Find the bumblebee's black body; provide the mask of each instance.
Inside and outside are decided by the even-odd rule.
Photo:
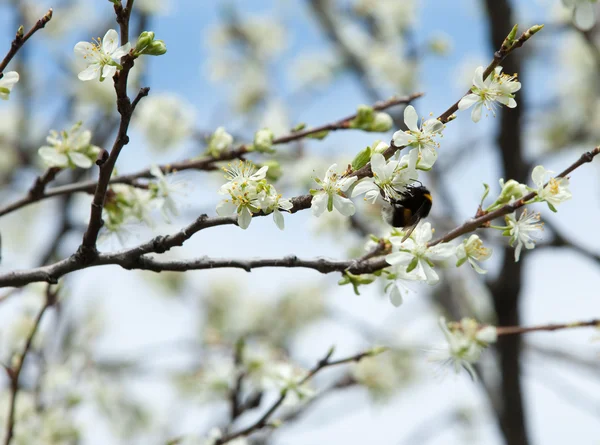
[[[390,203],[393,209],[392,217],[390,222],[393,227],[408,227],[417,224],[420,219],[427,217],[432,207],[432,198],[428,189],[423,186],[414,187],[410,186],[401,194],[402,198],[398,200],[391,200]]]
[[[408,238],[421,219],[427,217],[432,207],[432,198],[428,188],[422,186],[408,186],[405,191],[401,193],[401,199],[392,199],[389,201],[391,209],[384,209],[384,219],[391,225],[395,227],[407,229],[403,240]]]

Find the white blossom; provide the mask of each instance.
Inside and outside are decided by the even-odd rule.
[[[431,240],[433,231],[429,222],[425,222],[418,225],[413,232],[411,237],[402,242],[402,236],[394,236],[390,238],[394,251],[386,256],[386,260],[389,264],[406,267],[406,272],[409,273],[414,270],[422,280],[431,285],[435,284],[439,281],[439,277],[433,268],[432,261],[446,259],[453,255],[455,251],[455,247],[446,243],[441,243],[431,247],[426,244]]]
[[[19,74],[15,71],[8,71],[10,72],[5,72],[3,76],[0,80],[0,99],[8,100],[11,91],[14,86],[19,80]]]
[[[398,130],[393,136],[394,145],[398,147],[405,146],[413,147],[409,153],[409,158],[416,162],[409,164],[409,168],[417,168],[423,170],[427,170],[431,169],[437,158],[436,148],[439,147],[439,143],[435,141],[436,137],[441,136],[444,126],[438,119],[430,119],[423,122],[420,129],[418,123],[418,116],[413,106],[409,105],[404,109],[404,121],[409,130],[405,131]]]
[[[351,200],[346,197],[343,193],[357,180],[357,176],[347,177],[343,177],[336,172],[337,164],[333,164],[328,169],[323,180],[315,178],[315,180],[322,188],[319,190],[311,190],[313,197],[311,203],[312,213],[317,217],[323,214],[325,210],[331,212],[334,208],[344,216],[352,216],[355,212],[355,207]]]
[[[185,183],[182,181],[173,180],[174,174],[166,176],[157,165],[153,165],[150,169],[150,173],[157,179],[149,185],[152,194],[153,200],[161,211],[164,218],[167,223],[171,223],[171,217],[175,217],[179,215],[179,212],[175,196],[182,194]]]
[[[479,274],[484,274],[488,272],[481,268],[477,262],[478,261],[484,261],[490,258],[492,254],[492,249],[484,247],[482,241],[478,235],[473,234],[456,247],[456,255],[458,259],[456,266],[461,266],[464,262],[468,261],[472,268]]]
[[[40,156],[49,167],[58,167],[63,168],[70,167],[91,168],[101,149],[90,143],[92,135],[90,131],[81,129],[82,122],[78,122],[68,131],[64,130],[59,133],[52,129],[49,136],[45,139],[49,145],[41,147],[37,152]]]
[[[476,374],[473,366],[479,359],[483,350],[491,343],[496,342],[497,336],[497,329],[493,326],[486,326],[482,328],[475,320],[467,318],[463,318],[460,323],[453,323],[452,329],[449,328],[444,317],[440,317],[439,325],[445,337],[447,343],[444,352],[436,359],[446,364],[450,364],[456,373],[459,373],[462,368],[466,369],[472,378],[476,381]]]
[[[404,301],[404,294],[405,294],[411,291],[405,282],[414,281],[426,281],[426,277],[422,269],[423,268],[415,268],[410,272],[406,272],[407,266],[399,263],[391,268],[391,274],[387,277],[394,280],[386,286],[386,293],[393,306],[398,307],[402,305]]]
[[[502,104],[510,108],[515,108],[517,104],[514,98],[514,93],[521,89],[521,83],[516,80],[516,74],[512,76],[501,72],[503,67],[499,66],[484,80],[483,78],[484,68],[480,65],[476,70],[473,79],[473,86],[470,93],[464,96],[459,102],[458,106],[459,110],[465,110],[474,105],[471,116],[473,122],[477,122],[481,119],[482,109],[484,106],[495,115],[496,102]]]
[[[352,198],[365,193],[365,200],[373,204],[375,204],[381,197],[382,190],[387,199],[401,199],[401,193],[406,187],[410,183],[414,182],[418,177],[418,172],[414,169],[410,169],[407,165],[395,160],[387,161],[382,154],[376,153],[371,156],[371,166],[373,174],[373,178],[365,178],[356,184],[352,192]]]
[[[119,38],[118,34],[114,29],[110,29],[105,35],[103,39],[94,39],[93,43],[87,42],[78,42],[73,49],[75,53],[82,56],[88,66],[78,74],[78,78],[83,81],[98,79],[102,82],[105,78],[114,76],[117,70],[122,68],[119,62],[121,57],[125,56],[131,50],[131,45],[129,41],[123,46],[118,47]]]
[[[269,166],[263,166],[257,171],[251,163],[241,161],[236,164],[228,164],[228,168],[224,168],[228,182],[220,188],[219,193],[225,195],[230,195],[218,204],[216,210],[220,216],[228,216],[237,214],[238,218],[238,226],[244,230],[248,227],[252,219],[252,215],[262,210],[268,210],[261,208],[261,198],[263,203],[268,201],[272,211],[289,208],[288,204],[284,201],[280,202],[278,197],[276,201],[267,197],[276,196],[276,192],[271,192],[265,178]],[[283,219],[281,215],[274,215],[275,221],[279,228],[283,227]]]
[[[284,219],[281,210],[289,212],[294,207],[290,199],[283,198],[281,194],[278,194],[275,188],[271,184],[267,184],[263,190],[258,195],[258,202],[261,210],[268,214],[272,212],[273,214],[273,219],[276,225],[280,230],[284,230]]]
[[[537,188],[537,197],[547,203],[551,210],[556,211],[555,207],[559,204],[571,198],[572,195],[569,189],[569,179],[565,177],[556,178],[552,177],[554,172],[547,170],[542,166],[538,165],[532,170],[532,179]]]
[[[234,140],[233,136],[226,132],[225,127],[218,127],[212,135],[209,140],[208,147],[208,152],[214,157],[219,157],[221,153],[225,151],[230,148]]]
[[[275,388],[286,395],[285,401],[287,405],[294,405],[313,396],[315,392],[308,383],[303,381],[308,374],[307,371],[289,363],[281,362],[272,366],[265,378],[265,386],[270,386]]]
[[[534,213],[528,214],[528,210],[524,209],[517,221],[514,213],[506,216],[505,219],[507,226],[504,232],[504,236],[510,236],[510,240],[509,243],[513,248],[516,242],[515,255],[515,261],[518,263],[520,256],[523,245],[527,249],[533,249],[535,245],[534,241],[529,232],[531,232],[543,229],[543,223],[540,223],[540,213]]]

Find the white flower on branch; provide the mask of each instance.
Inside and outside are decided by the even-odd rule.
[[[316,392],[306,383],[301,383],[304,378],[308,375],[307,371],[289,363],[282,362],[273,366],[266,377],[265,386],[269,386],[274,387],[286,396],[285,403],[289,406],[295,405],[313,396]]]
[[[405,294],[411,291],[405,283],[408,281],[426,281],[426,278],[421,268],[416,268],[410,272],[406,272],[407,266],[401,263],[399,263],[391,268],[387,278],[393,280],[393,281],[386,286],[386,293],[391,303],[396,307],[398,307],[402,305],[404,301],[404,294]]]
[[[555,178],[552,176],[553,172],[545,169],[543,166],[539,165],[532,170],[532,179],[537,188],[537,196],[538,200],[546,202],[551,210],[556,212],[556,206],[572,197],[572,195],[569,189],[569,181],[567,177]],[[545,183],[548,178],[548,184]]]
[[[394,145],[398,147],[404,146],[413,147],[409,154],[410,161],[409,168],[415,168],[423,170],[430,170],[437,159],[437,154],[436,149],[439,145],[435,138],[442,135],[444,125],[436,119],[429,119],[423,122],[420,129],[418,123],[418,116],[413,106],[409,105],[404,109],[404,121],[409,130],[405,131],[398,131],[394,133],[393,138]]]
[[[289,199],[283,198],[281,194],[278,194],[275,188],[270,184],[266,184],[263,190],[258,195],[258,200],[260,209],[267,213],[273,212],[273,218],[276,225],[280,230],[284,230],[284,219],[281,210],[289,212],[292,209],[293,205]]]
[[[92,43],[88,42],[78,42],[74,48],[74,52],[83,58],[88,66],[78,74],[78,78],[83,81],[98,79],[102,82],[105,78],[114,76],[117,70],[123,67],[117,62],[130,51],[132,45],[128,42],[122,46],[118,47],[119,39],[118,33],[113,29],[109,29],[101,41],[98,37]]]
[[[490,258],[492,254],[492,249],[484,247],[482,241],[478,235],[474,234],[457,246],[456,251],[456,255],[458,259],[456,266],[459,267],[467,261],[476,272],[480,274],[485,274],[488,272],[481,268],[477,262],[480,261],[484,261]]]
[[[218,127],[212,135],[209,140],[208,147],[208,153],[213,157],[217,158],[225,151],[230,148],[234,140],[233,136],[226,132],[225,127]]]
[[[433,268],[433,261],[446,259],[453,255],[455,251],[455,247],[446,243],[441,243],[431,247],[426,244],[431,240],[433,231],[429,222],[419,224],[413,232],[411,237],[402,242],[402,236],[395,236],[390,238],[394,251],[386,256],[386,260],[390,265],[406,267],[406,274],[415,271],[422,281],[426,281],[428,284],[433,285],[439,281],[439,277]]]
[[[315,178],[315,180],[322,188],[319,190],[311,190],[312,197],[311,206],[313,215],[318,217],[323,214],[325,210],[332,212],[334,208],[344,216],[352,216],[355,212],[355,207],[351,200],[346,197],[343,193],[357,180],[357,176],[349,177],[344,177],[336,172],[337,164],[333,164],[328,169],[323,180]]]
[[[91,168],[101,149],[90,143],[92,135],[90,131],[81,129],[82,122],[78,122],[72,127],[70,131],[64,130],[59,133],[54,130],[50,130],[50,134],[46,139],[49,146],[42,146],[37,152],[49,167],[72,168],[78,167],[83,168]]]
[[[19,80],[19,74],[14,71],[9,71],[11,72],[6,72],[0,80],[0,99],[4,100],[8,100],[11,91],[14,86]]]
[[[365,200],[374,204],[381,198],[381,190],[387,199],[401,199],[400,193],[405,189],[408,184],[418,179],[418,173],[415,169],[411,169],[404,163],[397,161],[387,161],[381,153],[374,153],[371,158],[371,166],[373,174],[373,178],[365,178],[356,184],[352,192],[352,198],[365,193]]]
[[[509,242],[512,248],[516,242],[515,255],[515,262],[519,261],[522,248],[531,249],[535,247],[534,239],[530,235],[531,232],[543,229],[543,223],[540,223],[540,213],[533,213],[529,214],[527,209],[524,209],[517,221],[514,213],[509,215],[505,216],[505,220],[508,226],[504,228],[503,236],[510,236],[510,240]]]
[[[439,325],[445,337],[447,344],[440,355],[434,359],[445,364],[450,364],[457,374],[463,368],[469,373],[473,380],[476,380],[476,374],[473,366],[479,359],[483,350],[497,340],[497,329],[493,326],[489,326],[481,327],[475,320],[467,318],[463,318],[460,323],[446,323],[445,317],[441,317],[439,321]]]
[[[264,165],[257,171],[252,163],[241,161],[235,164],[228,164],[228,168],[224,168],[228,182],[220,188],[219,193],[230,197],[217,204],[217,213],[222,216],[238,215],[238,224],[240,228],[245,229],[249,226],[253,214],[261,211],[267,214],[273,213],[274,220],[278,228],[284,230],[284,221],[281,211],[290,211],[293,206],[289,199],[284,199],[265,178],[269,167]]]
[[[238,214],[238,224],[240,228],[245,229],[249,226],[252,219],[252,214],[260,211],[260,205],[258,199],[258,187],[260,182],[266,183],[265,177],[268,167],[263,167],[257,171],[251,163],[241,161],[236,164],[228,164],[228,168],[224,168],[226,173],[226,177],[229,181],[220,188],[219,194],[228,194],[229,198],[224,200],[217,205],[216,212],[221,216],[229,216],[234,214]]]
[[[516,81],[517,75],[509,75],[502,72],[502,67],[498,66],[485,80],[483,78],[484,68],[481,66],[476,69],[473,81],[473,86],[470,93],[464,96],[460,101],[458,105],[459,110],[465,110],[474,105],[471,115],[473,122],[477,122],[481,119],[482,109],[484,106],[495,115],[496,102],[502,104],[510,108],[515,108],[517,104],[514,98],[514,93],[521,89],[521,83]]]
[[[175,198],[178,194],[181,195],[186,183],[182,181],[173,180],[174,174],[166,176],[157,165],[153,165],[150,170],[150,172],[156,179],[154,182],[150,183],[149,188],[151,192],[151,197],[161,211],[164,218],[167,223],[171,223],[171,216],[175,217],[179,215],[179,212]]]

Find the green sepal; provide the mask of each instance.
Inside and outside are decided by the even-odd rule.
[[[483,203],[490,191],[490,188],[488,184],[486,183],[483,184],[484,188],[484,192],[481,199],[480,203],[480,207],[483,207]]]
[[[412,271],[417,267],[418,263],[418,259],[417,257],[413,257],[413,259],[409,264],[407,267],[406,272],[406,273],[410,273]]]
[[[333,210],[333,196],[331,195],[328,196],[327,208],[328,212],[332,212]]]

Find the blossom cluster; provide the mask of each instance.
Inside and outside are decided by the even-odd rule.
[[[477,122],[481,119],[483,106],[495,115],[495,108],[498,103],[506,106],[510,108],[515,108],[517,104],[514,98],[516,93],[521,87],[521,83],[516,81],[517,75],[509,75],[502,72],[502,66],[496,67],[485,79],[483,78],[484,68],[481,66],[476,69],[473,81],[473,86],[470,93],[464,96],[460,101],[458,105],[459,110],[465,110],[473,106],[471,117],[473,122]]]
[[[91,144],[92,135],[91,131],[82,129],[82,122],[77,122],[69,131],[65,130],[58,132],[54,130],[50,130],[50,134],[46,139],[48,145],[40,148],[38,153],[48,167],[68,168],[91,168],[102,148]]]
[[[240,228],[247,229],[251,222],[253,214],[261,212],[265,214],[273,214],[273,219],[279,229],[284,230],[284,220],[282,211],[290,212],[294,204],[288,199],[284,198],[278,193],[273,185],[268,183],[266,176],[269,166],[263,166],[257,171],[253,164],[249,162],[240,161],[224,168],[226,179],[229,181],[220,188],[219,193],[228,197],[219,203],[216,210],[220,216],[226,216],[237,215],[237,221]]]

